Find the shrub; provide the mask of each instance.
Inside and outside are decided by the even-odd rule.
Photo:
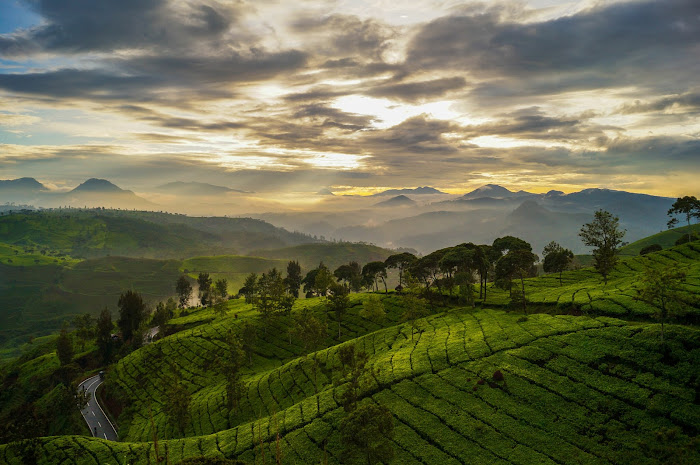
[[[658,244],[652,244],[650,245],[645,247],[641,249],[639,254],[641,255],[645,255],[649,253],[656,252],[663,250],[662,246]]]
[[[493,373],[493,377],[494,381],[498,381],[499,382],[504,381],[504,377],[503,373],[499,370],[497,370]]]
[[[675,241],[676,246],[688,243],[689,242],[696,241],[700,239],[699,235],[695,233],[691,235],[685,234]]]

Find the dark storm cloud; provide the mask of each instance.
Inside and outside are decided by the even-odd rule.
[[[444,96],[448,92],[464,88],[467,84],[465,79],[461,77],[454,77],[450,78],[444,78],[425,81],[404,83],[396,83],[374,86],[364,93],[376,97],[382,97],[409,102],[415,102],[427,99],[432,99]]]
[[[483,78],[490,78],[516,76],[520,79],[548,77],[537,85],[527,84],[524,90],[533,93],[577,86],[592,88],[598,87],[596,80],[609,81],[619,85],[630,85],[638,82],[652,84],[664,74],[681,71],[686,77],[700,68],[696,50],[700,42],[700,3],[695,0],[668,0],[656,2],[627,2],[538,23],[520,23],[504,21],[494,12],[461,16],[449,16],[433,21],[422,28],[409,47],[407,65],[422,69],[462,70]],[[504,92],[511,88],[515,93],[521,88],[516,81],[501,82]],[[667,76],[672,84],[675,76]],[[569,73],[583,73],[577,77]]]
[[[39,52],[65,52],[72,53],[126,49],[160,48],[169,49],[189,46],[193,41],[219,38],[236,21],[236,11],[230,7],[211,2],[200,2],[190,5],[183,2],[175,9],[176,4],[165,0],[73,0],[65,2],[53,0],[25,0],[43,19],[45,24],[27,30],[0,36],[0,55],[11,56],[31,54]]]

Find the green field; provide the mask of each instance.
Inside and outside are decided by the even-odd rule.
[[[228,280],[228,292],[235,295],[243,285],[246,276],[252,273],[260,274],[274,267],[285,274],[288,261],[284,260],[268,259],[256,257],[224,255],[222,256],[215,256],[195,257],[184,260],[179,269],[195,280],[200,272],[208,272],[214,281],[224,278]]]
[[[691,224],[693,225],[680,227],[661,232],[657,234],[650,236],[622,247],[618,253],[622,256],[636,256],[645,247],[655,244],[659,245],[666,249],[673,247],[676,241],[683,236],[688,234],[689,230],[692,233],[696,233],[700,232],[700,224]]]
[[[340,349],[350,344],[367,353],[372,371],[360,389],[360,403],[378,403],[390,409],[395,427],[392,464],[492,463],[531,464],[694,464],[700,462],[700,328],[700,243],[694,242],[650,254],[622,259],[605,284],[591,267],[563,273],[561,285],[557,274],[524,280],[529,314],[513,309],[508,293],[489,284],[487,299],[474,308],[456,305],[456,295],[437,295],[429,315],[412,325],[403,320],[406,298],[395,293],[379,293],[387,318],[379,324],[359,316],[368,293],[350,294],[350,308],[341,323],[342,336],[338,341],[335,314],[326,312],[325,298],[297,299],[291,316],[307,309],[329,324],[321,350],[304,356],[301,342],[290,335],[291,317],[278,317],[265,326],[257,311],[242,299],[227,300],[223,314],[212,307],[192,310],[168,323],[175,333],[124,356],[108,371],[108,389],[126,407],[118,418],[120,442],[108,442],[84,436],[54,436],[0,446],[0,463],[155,464],[154,433],[170,464],[197,455],[234,458],[250,463],[273,463],[278,450],[284,463],[342,463],[343,453],[340,425],[346,414],[340,400],[348,385],[339,358]],[[15,269],[62,270],[61,289],[69,290],[83,281],[91,281],[96,295],[117,294],[129,280],[140,275],[139,287],[157,293],[161,277],[173,273],[168,282],[186,270],[193,278],[200,270],[235,281],[249,271],[262,272],[273,266],[285,269],[288,250],[279,259],[232,256],[203,256],[180,261],[151,261],[109,258],[79,262],[69,266],[45,265]],[[638,299],[637,290],[642,272],[671,266],[683,268],[688,276],[681,290],[683,310],[667,321],[663,346],[656,308]],[[257,340],[243,373],[244,393],[238,409],[228,409],[225,394],[226,383],[219,361],[225,358],[227,336],[248,321],[256,327]],[[14,369],[21,385],[52,377],[58,361],[50,346],[37,343]],[[166,420],[165,401],[173,375],[190,395],[189,417],[183,435]],[[15,408],[24,397],[15,389],[6,404]],[[47,405],[61,393],[47,391],[37,405]],[[333,244],[336,260],[350,249],[344,244]],[[296,247],[296,258],[314,253],[305,247]],[[61,435],[70,427],[68,423],[51,426]]]
[[[286,260],[297,260],[305,271],[316,268],[321,260],[332,271],[342,264],[346,264],[351,261],[356,261],[362,265],[372,261],[383,261],[396,252],[369,244],[341,242],[337,243],[317,244],[306,244],[278,249],[264,250],[257,250],[250,253],[250,255],[264,258]]]
[[[484,308],[437,307],[429,317],[418,320],[414,336],[410,324],[400,322],[404,299],[397,294],[380,295],[388,315],[382,324],[372,323],[357,314],[368,294],[352,294],[350,311],[342,321],[342,340],[336,340],[337,322],[325,310],[322,297],[296,301],[294,314],[306,307],[328,321],[328,336],[322,350],[304,357],[300,342],[288,336],[289,321],[279,318],[264,330],[256,312],[241,299],[228,301],[226,314],[220,317],[211,309],[201,309],[170,323],[189,328],[136,351],[119,361],[108,377],[130,406],[119,419],[121,442],[113,443],[80,436],[41,438],[31,444],[40,464],[70,459],[70,463],[154,463],[152,416],[162,455],[166,449],[170,463],[195,455],[236,458],[255,464],[274,457],[278,432],[283,463],[322,463],[325,452],[328,463],[340,463],[342,451],[339,424],[345,414],[338,401],[347,384],[342,380],[338,350],[349,343],[366,352],[376,375],[361,389],[361,402],[376,402],[390,408],[395,426],[393,463],[507,463],[526,464],[613,463],[618,464],[699,463],[698,430],[700,423],[700,330],[693,325],[667,324],[667,349],[660,348],[660,326],[653,318],[654,308],[632,298],[636,282],[643,269],[677,263],[688,271],[686,314],[675,323],[695,318],[700,284],[700,245],[693,243],[621,262],[605,287],[590,269],[564,273],[564,287],[553,275],[527,280],[527,294],[535,314],[507,311],[507,294],[491,287]],[[244,376],[246,388],[240,408],[231,412],[225,404],[225,382],[217,361],[223,356],[227,334],[247,320],[257,325],[258,342]],[[169,377],[175,372],[191,395],[190,416],[184,438],[167,423],[163,403]],[[23,463],[19,444],[0,446],[0,462]],[[211,257],[198,259],[212,268],[231,266],[231,258]],[[575,305],[588,315],[569,316],[572,294]],[[312,360],[321,361],[315,379]],[[503,373],[503,382],[493,378],[496,371]]]

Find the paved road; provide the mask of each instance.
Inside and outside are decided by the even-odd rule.
[[[151,342],[152,342],[153,338],[158,334],[160,330],[160,326],[157,326],[150,328],[148,332],[144,335],[144,343],[147,344]]]
[[[78,389],[84,388],[90,395],[90,399],[88,405],[81,412],[88,425],[93,436],[113,441],[118,441],[118,436],[116,430],[97,401],[96,390],[103,381],[98,374],[83,381],[78,387]]]

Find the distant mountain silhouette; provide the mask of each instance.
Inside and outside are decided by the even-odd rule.
[[[105,193],[132,192],[130,191],[125,191],[109,181],[104,179],[90,178],[72,190],[71,193],[96,192]]]
[[[438,189],[426,186],[412,189],[392,189],[388,190],[372,195],[373,196],[391,196],[407,194],[417,195],[438,194],[446,194]]]
[[[38,182],[35,178],[27,177],[20,178],[11,180],[0,180],[0,191],[13,191],[17,192],[21,191],[32,192],[37,192],[46,191],[47,189],[42,183]]]
[[[201,196],[225,194],[231,192],[242,193],[246,191],[234,189],[228,187],[199,182],[189,182],[177,181],[161,185],[155,188],[158,191],[173,194],[182,194],[192,196]]]
[[[410,206],[417,205],[415,201],[404,195],[400,195],[390,199],[380,202],[374,205],[376,207],[397,207]]]
[[[501,186],[493,184],[487,184],[472,191],[458,198],[457,200],[470,200],[482,198],[491,198],[500,199],[518,197],[533,195],[531,193],[524,191],[513,192]]]

